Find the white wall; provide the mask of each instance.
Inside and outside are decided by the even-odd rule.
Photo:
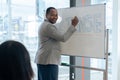
[[[113,14],[112,19],[113,17],[112,21],[113,19],[112,30],[112,80],[120,80],[120,67],[119,69],[120,65],[120,50],[119,52],[120,48],[119,50],[120,46],[120,41],[118,40],[120,35],[119,32],[120,32],[119,28],[120,29],[119,23],[120,25],[119,20],[120,20],[119,17],[119,13],[120,7],[119,9],[120,1],[118,0],[113,0]]]

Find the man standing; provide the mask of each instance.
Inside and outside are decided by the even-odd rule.
[[[61,34],[59,30],[58,30],[54,24],[55,24],[58,18],[58,14],[57,10],[53,7],[49,7],[48,9],[47,7],[46,14],[46,18],[42,24],[41,25],[38,32],[39,38],[39,45],[37,53],[35,59],[36,65],[37,63],[38,73],[38,80],[58,80],[58,65],[60,64],[61,52],[60,42],[62,41],[63,42],[67,41],[70,37],[76,30],[75,28],[79,21],[77,17],[75,15],[74,19],[71,20],[71,25],[68,29],[64,34]]]

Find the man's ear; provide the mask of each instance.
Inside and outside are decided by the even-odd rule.
[[[46,18],[48,18],[48,14],[46,14]]]

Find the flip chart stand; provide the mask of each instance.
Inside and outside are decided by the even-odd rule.
[[[61,63],[61,66],[66,66],[74,68],[81,68],[91,70],[102,71],[103,73],[103,80],[108,80],[108,55],[109,57],[110,53],[108,53],[108,44],[109,34],[108,36],[109,32],[109,29],[107,29],[106,32],[106,38],[105,42],[106,44],[106,48],[105,53],[106,51],[105,56],[105,63],[106,61],[105,69],[96,68],[83,66],[72,65],[64,63]]]

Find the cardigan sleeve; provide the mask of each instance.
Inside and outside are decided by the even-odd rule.
[[[74,27],[71,25],[64,34],[60,34],[62,33],[57,29],[55,25],[51,24],[48,24],[47,27],[47,31],[46,32],[48,37],[52,38],[56,40],[64,42],[68,40],[76,30],[75,27]]]

